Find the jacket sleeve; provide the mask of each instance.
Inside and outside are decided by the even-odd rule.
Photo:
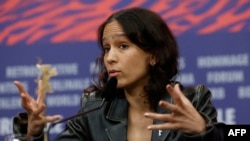
[[[27,124],[28,118],[27,113],[22,112],[24,113],[19,113],[15,116],[14,117],[12,121],[13,125],[13,133],[16,134],[27,134]]]
[[[13,128],[13,139],[17,139],[21,141],[23,140],[27,140],[25,135],[27,134],[28,120],[28,116],[26,112],[20,112],[22,113],[18,113],[15,117],[14,115],[12,122]],[[35,141],[43,141],[44,139],[43,133],[42,133],[36,137],[32,137],[32,140]]]
[[[223,141],[224,139],[223,140],[224,137],[223,128],[225,124],[217,121],[217,111],[215,107],[213,105],[211,101],[212,94],[211,93],[209,89],[203,85],[198,85],[193,89],[187,90],[190,92],[187,92],[187,96],[192,102],[195,107],[198,111],[203,117],[206,121],[206,131],[203,133],[195,135],[189,135],[185,134],[187,140],[190,141]],[[188,93],[193,93],[192,95],[188,95]]]

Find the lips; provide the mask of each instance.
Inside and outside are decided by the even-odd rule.
[[[114,70],[110,70],[109,72],[109,76],[112,77],[116,77],[119,73],[119,71]]]

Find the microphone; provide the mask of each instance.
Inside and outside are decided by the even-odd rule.
[[[117,85],[117,78],[113,77],[109,78],[109,79],[105,87],[104,86],[104,91],[103,91],[101,96],[102,98],[103,99],[104,99],[108,101],[113,99],[116,95],[115,93]]]
[[[48,128],[46,133],[48,138],[48,141],[50,141],[49,135],[50,129],[51,129],[56,125],[60,123],[62,123],[75,118],[79,116],[81,116],[97,110],[101,108],[102,108],[102,105],[103,107],[105,101],[108,101],[115,97],[115,92],[117,85],[117,79],[114,77],[113,77],[109,79],[105,87],[104,86],[104,90],[101,96],[102,97],[102,101],[99,106],[96,107],[83,112],[77,114],[63,119],[59,121],[51,123]]]

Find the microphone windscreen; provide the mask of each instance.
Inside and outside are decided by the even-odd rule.
[[[107,101],[113,99],[115,97],[115,93],[117,85],[117,78],[113,77],[111,77],[108,81],[104,88],[104,90],[102,94],[102,98],[105,98]]]

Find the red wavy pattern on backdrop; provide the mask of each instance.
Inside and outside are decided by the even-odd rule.
[[[45,40],[45,42],[60,43],[64,42],[85,41],[92,41],[96,39],[96,30],[98,26],[109,15],[116,10],[114,7],[123,2],[118,0],[101,0],[94,3],[89,3],[79,0],[55,0],[51,1],[47,0],[8,0],[0,3],[0,44],[4,44],[8,46],[12,46],[22,42],[26,44],[33,44],[39,41]],[[211,34],[217,32],[250,32],[250,0],[218,0],[212,2],[208,0],[190,0],[186,1],[180,0],[164,0],[152,1],[147,8],[151,9],[161,14],[174,32],[176,36],[189,32],[193,32],[195,34]],[[135,0],[118,9],[122,8],[136,6],[145,6],[148,1],[144,0]]]

